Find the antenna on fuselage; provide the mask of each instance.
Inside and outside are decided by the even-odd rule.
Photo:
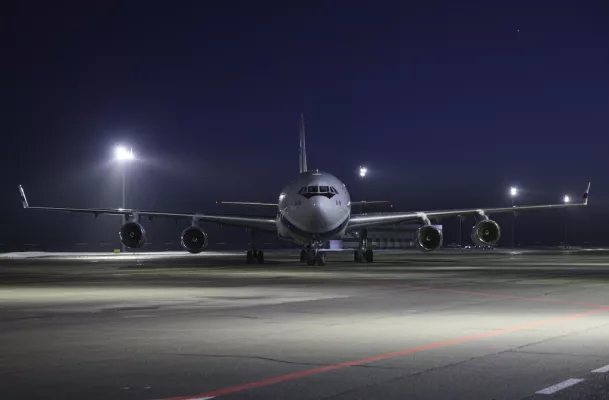
[[[300,155],[299,159],[300,163],[300,173],[302,173],[307,172],[307,164],[306,151],[305,136],[304,115],[305,114],[301,113],[300,136]]]

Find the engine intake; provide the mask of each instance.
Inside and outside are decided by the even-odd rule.
[[[121,228],[119,233],[121,242],[126,246],[130,248],[139,248],[145,243],[146,239],[146,234],[143,226],[136,222],[131,221],[124,224]]]
[[[200,252],[208,246],[207,234],[199,227],[195,226],[191,226],[183,231],[181,237],[181,244],[184,249],[191,253],[195,254]]]
[[[495,246],[499,240],[501,236],[501,230],[499,225],[495,221],[491,220],[484,220],[477,223],[474,227],[472,231],[471,238],[473,242],[479,246]]]
[[[443,242],[443,235],[441,230],[431,225],[425,225],[417,230],[416,239],[416,243],[418,247],[422,250],[426,252],[435,250],[441,247]]]

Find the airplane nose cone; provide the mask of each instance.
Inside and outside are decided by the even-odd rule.
[[[313,211],[311,214],[309,223],[311,231],[315,233],[321,233],[326,232],[332,228],[332,224],[333,222],[332,217],[333,215],[331,205],[328,199],[321,198],[313,204]]]

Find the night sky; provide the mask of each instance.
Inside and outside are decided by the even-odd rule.
[[[139,159],[129,167],[128,207],[169,211],[239,213],[239,208],[215,205],[216,200],[275,201],[282,186],[297,174],[299,114],[305,113],[309,167],[331,172],[346,182],[354,200],[390,199],[397,211],[509,205],[508,186],[517,185],[523,189],[520,203],[560,202],[566,192],[579,199],[589,179],[593,182],[589,209],[569,213],[573,243],[609,244],[609,2],[599,1],[477,2],[341,2],[335,1],[281,2],[173,2],[141,1],[67,2],[19,1],[6,11],[2,23],[7,46],[3,66],[7,91],[2,94],[5,120],[0,151],[0,241],[6,248],[25,243],[68,243],[117,239],[118,218],[22,211],[16,187],[22,182],[32,206],[120,207],[120,171],[112,159],[113,145],[122,143],[132,146]],[[564,212],[539,212],[520,216],[518,236],[522,242],[561,242]],[[149,229],[152,240],[179,241],[180,224],[156,222]],[[209,229],[221,237],[246,245],[243,231]],[[446,220],[447,243],[456,240],[456,220]],[[362,182],[356,175],[358,165],[367,165],[372,173]],[[509,216],[496,218],[505,227],[503,244],[509,244]]]

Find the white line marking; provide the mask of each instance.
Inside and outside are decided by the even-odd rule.
[[[576,379],[572,378],[562,382],[544,389],[536,392],[538,394],[545,394],[550,395],[555,393],[559,391],[577,384],[585,380],[583,379]]]
[[[594,373],[605,373],[609,372],[609,365],[606,365],[606,366],[599,368],[590,372]]]
[[[206,397],[194,398],[188,398],[188,400],[208,400],[213,399],[216,397],[214,396],[210,397]]]

